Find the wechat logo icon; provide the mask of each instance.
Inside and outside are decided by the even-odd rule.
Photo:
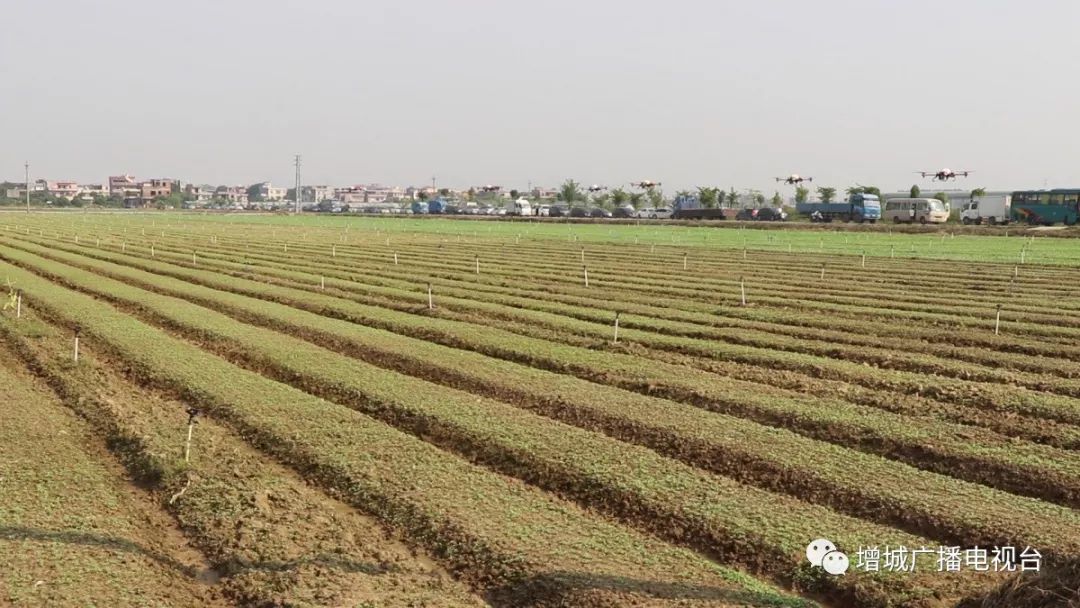
[[[848,556],[836,548],[835,544],[827,539],[815,539],[806,546],[806,557],[813,567],[822,567],[830,575],[842,575],[848,570],[849,566]]]

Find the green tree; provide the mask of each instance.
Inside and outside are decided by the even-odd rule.
[[[766,200],[765,195],[761,192],[757,190],[752,190],[751,193],[752,200],[754,201],[755,207],[759,208],[763,206]]]
[[[920,198],[921,192],[920,188],[917,184],[911,185],[910,194],[910,198]]]
[[[712,187],[698,187],[698,198],[703,208],[715,208],[719,206],[719,198],[723,193],[718,188]]]
[[[247,189],[247,193],[249,202],[259,202],[263,201],[260,191],[262,183],[259,183],[250,185]]]
[[[986,189],[982,187],[974,188],[970,193],[970,199],[974,202],[978,198],[986,195]]]
[[[560,187],[557,199],[571,204],[577,201],[584,200],[585,198],[579,183],[572,179],[567,179]]]
[[[731,187],[727,195],[727,208],[735,208],[738,204],[739,196],[734,187]]]
[[[646,196],[652,206],[659,207],[664,205],[664,197],[662,191],[657,187],[647,189]]]
[[[427,200],[429,196],[427,192],[422,190],[417,193],[417,196],[418,200],[422,201],[426,201]]]
[[[631,195],[624,189],[620,187],[611,191],[611,197],[612,203],[616,206],[621,206],[631,201]]]
[[[810,193],[809,189],[801,185],[796,187],[795,192],[795,199],[796,203],[803,203],[807,202]]]
[[[775,191],[773,196],[771,200],[771,205],[775,208],[781,208],[783,205],[783,200],[779,192]]]
[[[836,188],[830,187],[818,187],[816,191],[822,203],[829,203],[834,200],[836,193]],[[852,192],[852,188],[848,188],[849,196]]]
[[[516,200],[520,198],[521,194],[517,189],[511,189],[510,194],[511,199]]]
[[[450,189],[448,188],[442,188],[438,190],[438,192],[440,196],[446,197],[450,196]]]
[[[947,207],[949,206],[950,197],[947,193],[943,192],[938,192],[932,197],[940,201]]]
[[[640,192],[636,192],[629,195],[629,200],[632,205],[636,208],[640,208],[641,204],[645,199],[645,194]]]

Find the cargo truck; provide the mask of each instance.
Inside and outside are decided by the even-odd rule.
[[[809,217],[812,222],[852,221],[862,223],[876,223],[881,217],[881,204],[878,196],[871,194],[858,193],[851,195],[846,202],[802,202],[796,204],[796,212]]]

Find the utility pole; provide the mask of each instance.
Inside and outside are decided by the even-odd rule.
[[[29,164],[26,160],[24,164],[25,172],[25,189],[26,205],[26,209],[29,214],[30,211],[30,193],[29,170]]]
[[[299,214],[301,211],[301,173],[300,169],[301,165],[301,154],[295,154],[295,191],[294,195],[295,203],[295,213]]]
[[[436,177],[434,176],[433,175],[431,179],[432,183],[432,189],[433,197],[436,193],[437,195],[436,184]]]

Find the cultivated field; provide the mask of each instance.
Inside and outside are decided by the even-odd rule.
[[[11,214],[0,215],[0,278],[22,295],[21,310],[0,314],[0,384],[8,400],[0,481],[0,604],[101,605],[552,606],[825,606],[842,607],[1051,606],[1074,590],[1080,542],[1080,240],[1044,237],[897,233],[401,219],[172,214]],[[1041,552],[1043,578],[1004,572],[939,572],[934,556],[911,573],[855,570],[859,547],[1007,546]],[[806,544],[824,536],[850,555],[853,569],[835,577],[807,563]],[[198,410],[186,460],[190,407]]]

